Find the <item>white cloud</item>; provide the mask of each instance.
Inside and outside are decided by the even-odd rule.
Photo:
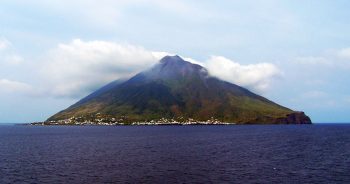
[[[325,51],[318,56],[303,56],[295,58],[294,57],[293,63],[301,69],[307,69],[303,72],[305,73],[310,72],[312,71],[318,73],[322,70],[323,72],[330,73],[335,71],[333,70],[348,70],[350,67],[350,48],[344,48],[340,49],[330,49]]]
[[[0,51],[3,50],[7,49],[11,44],[12,43],[7,40],[8,39],[1,38],[0,39]]]
[[[45,81],[46,91],[50,94],[55,96],[72,97],[81,97],[111,81],[122,78],[128,78],[139,72],[151,67],[164,56],[170,54],[167,52],[156,52],[147,50],[141,47],[127,44],[121,44],[105,41],[84,41],[76,39],[71,42],[66,44],[60,44],[48,53],[41,65],[41,74]],[[247,65],[242,65],[236,62],[220,56],[214,56],[205,62],[201,62],[184,56],[185,60],[207,67],[211,74],[225,80],[259,92],[265,91],[269,88],[271,80],[275,77],[281,75],[281,71],[274,65],[269,63],[263,63]]]
[[[4,58],[5,63],[12,65],[18,65],[22,63],[23,62],[23,58],[21,56],[13,54],[6,56]]]
[[[336,53],[339,58],[344,59],[350,59],[350,48],[344,48],[339,50],[336,52]]]
[[[31,85],[21,82],[5,79],[0,79],[0,93],[16,93],[31,94],[33,91],[33,89]]]
[[[1,84],[7,92],[12,91],[21,91],[21,93],[27,93],[30,95],[37,95],[44,94],[59,97],[81,97],[114,80],[124,78],[128,78],[145,69],[149,68],[166,55],[174,55],[167,52],[158,52],[147,50],[142,47],[128,44],[121,44],[113,42],[103,41],[83,41],[79,39],[75,39],[68,43],[62,43],[57,45],[57,47],[47,52],[41,56],[42,60],[39,64],[39,77],[42,79],[39,87],[34,88],[27,84],[2,78]],[[258,92],[262,92],[268,89],[273,78],[280,75],[281,71],[274,65],[269,63],[262,63],[247,65],[242,65],[237,62],[233,61],[221,56],[212,56],[209,60],[202,62],[196,60],[188,57],[182,57],[186,60],[206,67],[211,74],[225,80]],[[15,65],[22,63],[23,58],[18,55],[6,51],[2,54],[3,65],[5,68],[9,66],[8,64]],[[6,40],[3,45],[9,46],[10,42]]]
[[[12,46],[12,43],[8,40],[5,38],[0,38],[0,62],[0,67],[4,67],[5,66],[1,66],[1,64],[10,65],[18,65],[23,62],[23,58],[17,54]]]
[[[65,44],[59,44],[57,48],[53,49],[48,55],[43,62],[41,72],[48,84],[46,84],[52,88],[48,91],[56,96],[80,96],[89,92],[109,82],[117,79],[129,77],[145,69],[150,67],[166,54],[165,52],[155,52],[149,51],[141,47],[125,44],[120,44],[104,41],[91,41],[85,42],[75,38],[71,43]]]
[[[205,62],[205,65],[209,71],[209,73],[222,79],[250,89],[259,92],[263,92],[267,90],[270,86],[271,80],[276,77],[283,75],[279,68],[274,65],[270,63],[262,63],[246,65],[242,65],[234,61],[221,56],[212,56],[209,60]]]

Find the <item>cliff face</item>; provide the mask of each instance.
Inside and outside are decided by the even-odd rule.
[[[246,124],[287,124],[312,124],[312,122],[310,118],[303,112],[293,112],[289,114],[287,114],[284,116],[278,117],[262,116],[258,117],[255,119],[247,122]]]
[[[306,116],[304,112],[295,112],[291,114],[286,115],[288,116],[287,117],[279,119],[276,119],[275,123],[292,124],[310,124],[312,123],[310,118],[307,116]]]
[[[261,96],[255,94],[239,86],[218,79],[209,75],[206,69],[199,65],[193,64],[184,60],[178,56],[165,56],[159,63],[149,70],[140,73],[128,80],[119,82],[113,82],[91,94],[70,107],[56,114],[47,120],[56,121],[73,117],[86,116],[97,114],[101,114],[118,118],[122,117],[128,121],[146,121],[157,120],[162,118],[173,119],[193,119],[197,121],[206,121],[212,119],[223,122],[242,124],[298,124],[311,123],[311,119],[301,112],[297,112],[277,104]]]

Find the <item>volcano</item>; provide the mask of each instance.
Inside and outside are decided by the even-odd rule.
[[[126,124],[133,122],[142,122],[157,121],[166,119],[180,122],[189,120],[199,122],[221,122],[237,124],[311,124],[310,118],[300,111],[295,111],[277,104],[242,87],[219,79],[210,75],[206,69],[199,65],[188,62],[178,56],[165,56],[158,63],[148,70],[142,72],[127,80],[121,81],[115,81],[105,86],[82,99],[75,104],[49,118],[46,122],[67,122],[63,120],[82,119],[86,121],[90,118],[110,119]]]

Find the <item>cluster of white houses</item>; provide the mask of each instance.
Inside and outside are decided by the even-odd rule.
[[[118,118],[112,117],[104,116],[98,113],[94,115],[86,117],[73,117],[66,119],[54,121],[36,122],[30,124],[33,125],[107,125],[105,126],[114,125],[224,125],[233,124],[231,123],[222,122],[216,119],[212,118],[210,120],[204,121],[197,121],[191,118],[186,119],[182,117],[178,118],[179,120],[175,119],[171,119],[163,118],[157,120],[143,121],[136,121],[129,123],[125,123],[125,118],[128,118],[123,116]]]

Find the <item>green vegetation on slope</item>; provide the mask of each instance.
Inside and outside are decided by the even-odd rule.
[[[292,115],[298,113],[279,105],[236,85],[226,82],[210,76],[203,67],[187,62],[176,56],[172,57],[169,56],[162,59],[159,64],[147,71],[143,72],[128,80],[117,85],[112,83],[92,94],[63,111],[56,114],[47,120],[58,120],[67,119],[73,117],[79,117],[97,113],[118,118],[123,117],[125,122],[138,121],[149,121],[164,118],[172,119],[191,118],[198,121],[205,121],[211,119],[216,119],[222,122],[241,123],[292,123],[299,120],[304,115]]]

